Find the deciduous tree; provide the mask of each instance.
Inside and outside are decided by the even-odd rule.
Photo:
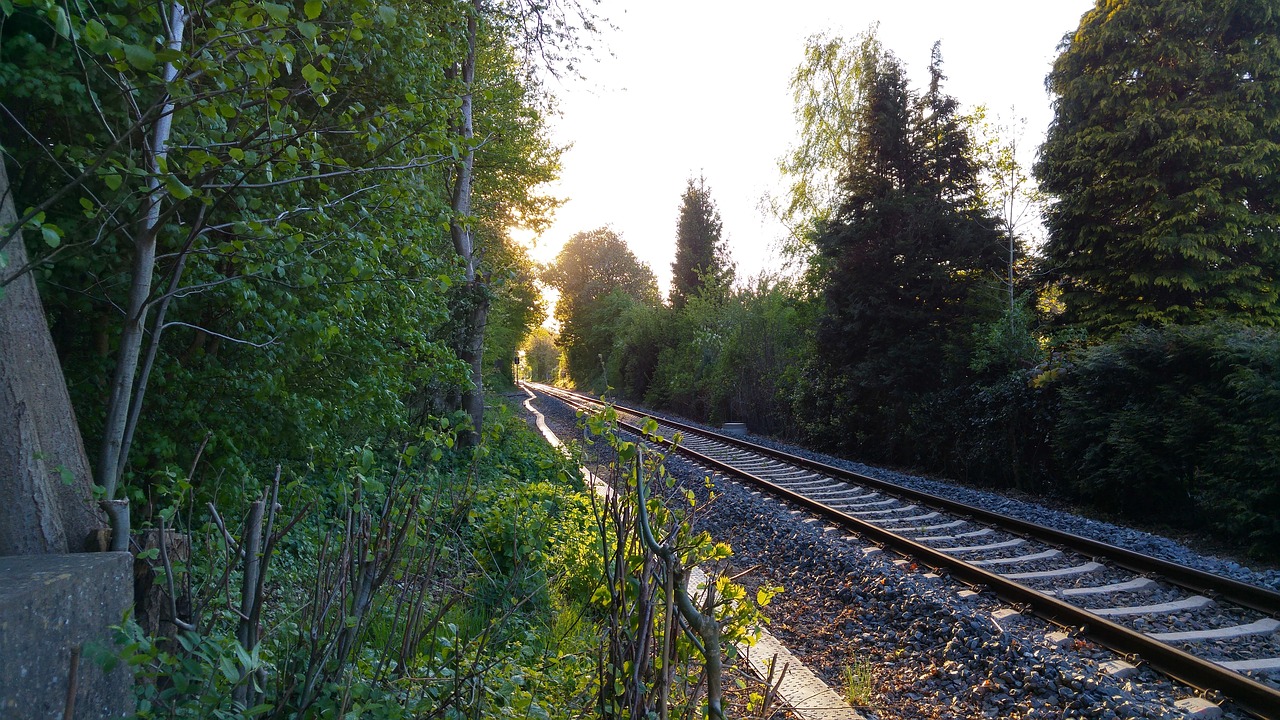
[[[846,175],[855,151],[864,72],[883,51],[874,26],[854,38],[818,34],[807,38],[804,61],[793,73],[790,83],[794,104],[793,114],[799,126],[797,144],[778,162],[786,187],[785,197],[766,196],[761,204],[786,226],[789,233],[786,248],[793,255],[806,257],[813,252],[813,234],[826,223],[839,204],[841,179]]]
[[[544,271],[543,280],[561,291],[554,314],[561,324],[560,343],[566,350],[566,366],[571,377],[580,384],[587,385],[602,374],[602,360],[609,355],[618,329],[615,324],[629,306],[639,303],[654,306],[660,303],[658,286],[652,270],[634,255],[618,233],[606,226],[592,231],[577,233],[568,240],[553,263]]]
[[[0,555],[59,553],[82,550],[90,532],[103,525],[94,510],[90,469],[59,361],[53,345],[33,275],[23,271],[28,257],[20,231],[0,254],[0,478]],[[0,157],[0,231],[18,221],[7,173]]]

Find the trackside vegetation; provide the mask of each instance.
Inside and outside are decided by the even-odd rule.
[[[564,380],[711,422],[745,421],[754,431],[791,439],[865,461],[915,469],[988,486],[1059,495],[1116,516],[1205,532],[1243,552],[1275,560],[1280,543],[1280,369],[1276,317],[1280,310],[1280,244],[1276,163],[1280,146],[1280,50],[1274,8],[1264,2],[1223,3],[1210,0],[1108,0],[1084,15],[1078,30],[1066,36],[1048,82],[1057,114],[1031,177],[1018,163],[1016,123],[963,107],[948,93],[941,48],[935,45],[924,83],[913,86],[898,58],[878,40],[874,27],[854,38],[813,36],[792,79],[800,139],[779,165],[789,194],[765,199],[790,234],[783,244],[798,271],[699,287],[680,279],[666,305],[645,294],[574,294],[583,277],[566,254],[543,276],[575,300],[560,308]],[[676,223],[678,279],[689,227],[721,228],[712,199],[687,200]],[[610,267],[639,265],[624,247]],[[1029,236],[1037,215],[1044,217],[1044,239]]]
[[[119,647],[94,650],[100,663],[127,663],[135,670],[138,718],[722,717],[721,667],[751,635],[756,606],[715,571],[729,547],[690,532],[683,498],[668,497],[660,457],[643,457],[602,419],[591,421],[601,452],[599,473],[618,487],[607,502],[583,485],[578,458],[551,449],[485,388],[510,388],[519,345],[545,319],[532,263],[510,230],[546,228],[559,201],[543,190],[558,173],[561,149],[548,138],[554,102],[543,81],[575,71],[600,21],[591,2],[502,0],[414,3],[355,0],[180,2],[14,0],[0,5],[0,466],[0,555],[130,549],[137,559],[136,611],[119,626]],[[711,572],[711,588],[690,598],[682,583],[694,562]],[[553,346],[527,357],[544,374]]]

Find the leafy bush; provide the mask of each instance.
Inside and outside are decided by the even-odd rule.
[[[1274,553],[1280,539],[1280,332],[1222,324],[1135,330],[1083,353],[1063,381],[1060,415],[1055,430],[1056,453],[1064,475],[1081,496],[1134,517],[1203,525],[1260,553]]]
[[[190,561],[161,569],[176,574],[177,586],[192,585],[190,627],[170,639],[146,636],[134,622],[122,627],[123,658],[138,669],[139,718],[196,717],[361,718],[504,717],[569,718],[584,714],[595,698],[596,625],[581,620],[600,579],[602,565],[597,524],[575,466],[501,407],[490,410],[484,442],[477,448],[460,448],[455,440],[466,419],[437,418],[420,432],[421,443],[385,453],[369,445],[352,449],[341,466],[314,466],[266,496],[280,501],[279,516],[268,515],[261,556],[264,573],[252,642],[241,642],[245,562],[239,551],[249,546],[250,531],[236,523],[239,507],[225,505],[217,518],[192,527],[193,554]]]

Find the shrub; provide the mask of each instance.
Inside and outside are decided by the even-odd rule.
[[[1280,539],[1280,332],[1223,325],[1138,329],[1082,353],[1075,367],[1063,378],[1061,411],[1055,430],[1056,455],[1065,475],[1079,495],[1132,517],[1206,526],[1258,553],[1274,553]]]

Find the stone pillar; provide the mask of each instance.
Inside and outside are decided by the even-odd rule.
[[[0,716],[9,720],[113,720],[134,713],[132,672],[123,662],[106,674],[93,659],[92,645],[113,649],[110,626],[120,624],[133,599],[133,558],[129,552],[29,555],[0,557],[0,696]],[[66,708],[73,703],[73,717],[66,718]],[[74,698],[67,693],[74,677]]]

